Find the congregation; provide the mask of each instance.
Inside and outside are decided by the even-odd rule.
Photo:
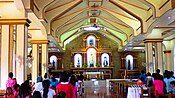
[[[83,82],[83,78],[84,78],[82,74],[81,74],[77,76],[72,73],[67,72],[65,71],[60,74],[56,74],[56,76],[54,73],[50,74],[49,79],[47,76],[47,72],[44,76],[44,78],[42,78],[40,72],[39,75],[37,78],[37,82],[32,84],[28,81],[30,80],[23,81],[25,82],[21,84],[22,85],[17,84],[16,78],[13,78],[13,74],[11,71],[9,74],[9,78],[6,83],[6,91],[3,97],[4,98],[78,98],[76,97],[79,91],[80,96],[82,94],[80,90],[81,85],[82,87]]]

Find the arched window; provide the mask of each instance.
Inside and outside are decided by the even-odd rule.
[[[52,67],[56,69],[57,69],[57,57],[54,55],[53,54],[50,58],[50,62],[51,66],[48,67]]]
[[[76,67],[80,67],[81,69],[82,65],[82,55],[80,54],[75,54],[74,59],[74,66]]]
[[[89,37],[88,35],[87,42],[87,46],[94,46],[95,48],[96,44],[96,38],[94,36],[90,35]]]
[[[87,51],[87,61],[88,67],[96,67],[96,50],[93,48],[89,48]]]
[[[133,70],[133,56],[131,55],[127,55],[126,58],[126,69],[131,70]]]
[[[103,53],[101,57],[101,63],[102,67],[109,67],[109,55],[107,53]]]

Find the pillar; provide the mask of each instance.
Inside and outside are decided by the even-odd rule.
[[[171,70],[171,50],[166,50],[165,52],[164,50],[166,64],[164,65],[166,65],[164,70],[174,71],[173,70],[172,68]]]
[[[1,33],[1,60],[0,69],[1,69],[0,73],[1,77],[0,82],[1,80],[0,85],[0,89],[5,89],[6,87],[6,81],[8,78],[9,69],[8,71],[9,67],[9,36],[10,34],[9,29],[9,25],[2,25],[1,30],[2,30]]]
[[[0,89],[5,89],[6,87],[6,81],[8,78],[8,73],[14,71],[14,76],[16,76],[17,81],[20,85],[23,81],[24,82],[26,74],[25,75],[25,71],[27,52],[27,27],[30,25],[27,25],[31,22],[27,19],[0,19],[1,31],[1,55],[0,70],[1,68],[0,75]],[[16,33],[16,37],[14,38],[13,34],[14,32]],[[13,40],[17,41],[15,42],[15,47]],[[13,66],[11,65],[15,65],[15,67]]]
[[[27,78],[27,73],[25,73],[25,69],[27,69],[24,67],[27,67],[26,58],[27,60],[27,52],[28,40],[27,36],[28,36],[27,30],[28,32],[27,26],[23,24],[19,24],[18,26],[17,24],[17,32],[16,36],[17,34],[16,45],[16,54],[17,58],[18,58],[22,61],[16,62],[16,73],[17,83],[22,84],[25,80],[26,76]]]
[[[163,39],[159,38],[161,39],[146,39],[144,40],[145,44],[146,62],[146,72],[150,72],[152,73],[156,72],[156,69],[160,69],[162,75],[164,69],[163,66],[163,56],[162,43]]]
[[[154,73],[152,72],[154,72],[153,67],[152,69],[153,65],[153,53],[152,46],[153,48],[152,43],[147,43],[149,42],[145,43],[145,51],[146,55],[145,53],[146,57],[146,72]],[[151,65],[152,63],[152,66]]]
[[[39,71],[39,45],[35,43],[34,44],[31,40],[32,46],[32,55],[33,59],[32,64],[32,82],[36,82]]]
[[[154,53],[157,55],[155,59],[156,59],[157,62],[156,67],[157,65],[156,70],[158,66],[158,69],[160,69],[162,75],[164,71],[163,62],[163,50],[162,41],[164,40],[156,42],[156,51],[158,52]]]
[[[42,77],[44,77],[44,74],[47,73],[48,73],[48,44],[47,46],[48,42],[46,39],[46,43],[43,43],[42,46],[42,65],[41,63],[42,67],[41,65],[42,71]],[[56,67],[57,69],[57,64]]]

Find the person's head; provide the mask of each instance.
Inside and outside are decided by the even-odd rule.
[[[24,98],[29,95],[30,95],[31,92],[29,91],[31,91],[29,87],[26,83],[22,83],[20,88],[19,91],[19,96],[20,98]]]
[[[47,78],[47,73],[45,73],[44,78]]]
[[[50,84],[50,81],[48,80],[44,80],[42,83],[43,89],[44,87],[43,92],[43,98],[47,98],[48,93]]]
[[[69,75],[65,72],[64,71],[61,75],[60,80],[60,82],[68,82]]]
[[[50,76],[50,77],[54,83],[55,81],[56,83],[55,75],[53,72]]]
[[[172,88],[175,87],[175,81],[172,81],[171,80],[170,85]]]
[[[149,72],[148,71],[147,76],[151,76],[151,73]]]
[[[7,87],[6,92],[7,95],[9,95],[13,94],[12,88],[11,87]]]
[[[24,82],[28,87],[30,84],[29,80],[25,80]]]
[[[32,98],[42,98],[41,95],[42,94],[38,91],[34,91]]]
[[[157,69],[156,72],[157,73],[159,74],[160,73],[160,69]]]
[[[41,76],[41,73],[39,73],[39,76]]]
[[[15,84],[14,87],[15,91],[19,91],[20,87],[20,85],[19,84]]]
[[[8,76],[10,77],[8,78],[13,78],[13,73],[11,71]]]
[[[78,83],[78,81],[75,75],[72,75],[70,79],[70,85],[71,83],[74,87],[77,81]]]
[[[146,72],[143,70],[140,72],[143,74]]]
[[[172,70],[170,73],[171,76],[174,76],[174,72]]]
[[[59,92],[57,98],[66,98],[66,93],[64,91],[60,91],[62,92]]]

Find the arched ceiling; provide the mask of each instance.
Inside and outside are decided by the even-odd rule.
[[[71,41],[76,38],[80,35],[85,33],[87,31],[81,31],[80,28],[88,26],[91,26],[95,24],[98,26],[105,28],[105,30],[99,30],[98,32],[104,35],[104,34],[110,39],[111,39],[117,43],[118,43],[119,47],[122,47],[128,44],[128,42],[133,40],[133,39],[141,34],[146,34],[149,30],[151,25],[156,21],[157,17],[159,17],[164,14],[167,10],[171,9],[171,0],[159,0],[159,3],[155,0],[34,0],[34,6],[33,10],[34,12],[41,21],[45,27],[47,32],[52,35],[58,41],[59,45],[63,48],[65,48],[66,43]],[[162,7],[165,6],[169,6],[165,8]],[[96,20],[93,22],[91,21]],[[173,32],[175,31],[170,31]]]

